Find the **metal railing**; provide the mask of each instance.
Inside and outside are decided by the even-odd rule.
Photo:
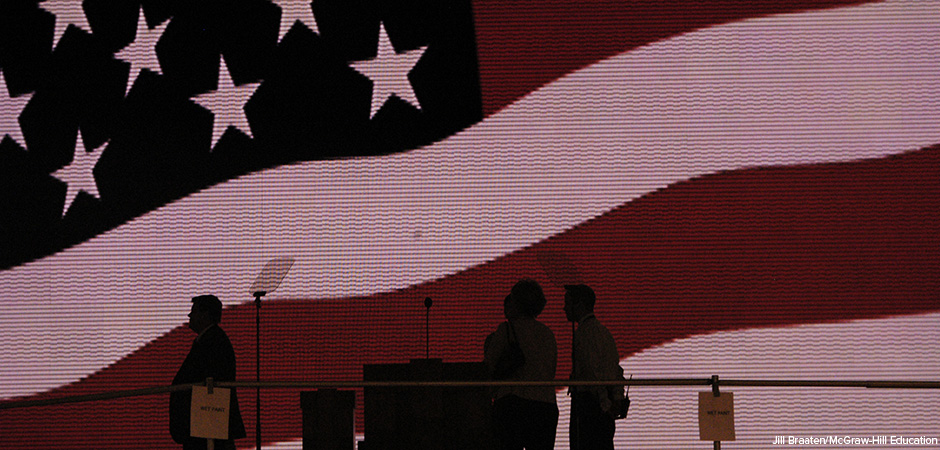
[[[332,381],[310,382],[306,381],[214,382],[215,386],[224,388],[333,389],[348,389],[374,387],[488,387],[511,386],[552,386],[557,387],[580,386],[679,386],[744,387],[819,387],[842,388],[895,389],[940,389],[940,381],[830,380],[775,380],[719,379],[716,375],[708,378],[634,378],[630,380],[614,381],[583,381],[563,380],[541,381]],[[78,403],[159,394],[190,389],[194,386],[205,386],[206,382],[106,392],[35,400],[10,400],[0,402],[0,410],[18,408],[48,406],[57,404]]]

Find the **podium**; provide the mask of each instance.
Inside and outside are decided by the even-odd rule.
[[[491,395],[489,387],[365,387],[364,392],[364,441],[360,442],[359,450],[438,450],[443,449],[464,450],[496,449],[498,445],[493,432]],[[487,381],[487,373],[483,363],[445,363],[440,359],[417,359],[405,364],[376,364],[363,366],[364,381]]]

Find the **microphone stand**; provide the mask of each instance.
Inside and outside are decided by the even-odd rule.
[[[575,415],[575,400],[576,392],[573,386],[569,386],[569,395],[571,398],[571,407],[572,413],[571,420],[574,420],[575,433],[578,447],[581,447],[582,438],[580,426],[580,415]],[[575,352],[574,337],[576,330],[576,322],[572,320],[571,325],[572,335],[571,354],[572,366],[570,379],[574,379],[575,367],[576,363],[575,359],[576,355]]]
[[[429,297],[425,297],[424,304],[426,308],[426,359],[429,359],[429,312],[432,305],[432,299]]]
[[[265,291],[257,291],[253,293],[255,298],[256,314],[256,382],[261,382],[260,371],[261,364],[260,357],[260,321],[261,299],[266,293]],[[256,449],[261,450],[261,411],[260,384],[256,389]]]

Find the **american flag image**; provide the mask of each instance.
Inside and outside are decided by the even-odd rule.
[[[481,361],[483,339],[502,319],[502,299],[518,278],[536,278],[550,301],[540,319],[556,333],[559,355],[570,354],[570,328],[561,309],[564,283],[589,283],[598,294],[597,315],[615,336],[625,372],[641,378],[940,380],[940,93],[940,2],[929,0],[686,1],[431,0],[141,0],[3,0],[0,7],[0,193],[0,403],[168,385],[194,337],[185,324],[191,296],[213,292],[225,303],[222,324],[237,351],[239,380],[254,379],[254,307],[247,288],[269,258],[292,257],[295,265],[262,307],[262,380],[361,381],[363,364],[398,363],[425,356],[424,297],[432,297],[430,354],[448,361]],[[769,448],[777,437],[940,437],[940,395],[932,390],[774,389],[736,389],[736,448]],[[165,395],[0,411],[0,448],[171,449]],[[634,387],[629,419],[617,422],[616,448],[708,448],[698,439],[694,388]],[[272,389],[261,392],[264,448],[301,448],[298,391]],[[254,448],[255,394],[238,393],[249,434],[238,448]],[[557,448],[567,448],[568,398],[560,391]],[[556,379],[567,377],[571,362],[561,356]]]

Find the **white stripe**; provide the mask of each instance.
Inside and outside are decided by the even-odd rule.
[[[844,161],[894,154],[940,143],[940,2],[891,1],[858,7],[750,20],[698,31],[612,58],[552,83],[475,126],[440,143],[403,154],[365,160],[319,161],[269,170],[202,191],[69,250],[0,274],[0,284],[6,288],[0,307],[0,342],[8,343],[0,353],[0,398],[28,394],[60,386],[97,371],[184,321],[192,294],[217,293],[229,305],[249,300],[247,288],[267,258],[292,255],[297,261],[275,297],[316,298],[371,294],[433,280],[495,258],[555,234],[649,192],[700,175],[752,166]]]

